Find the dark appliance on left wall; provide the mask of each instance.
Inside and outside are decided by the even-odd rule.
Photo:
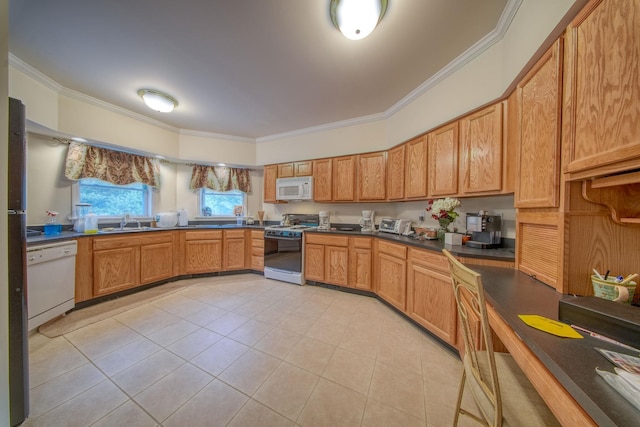
[[[8,267],[9,337],[9,388],[10,426],[17,426],[25,420],[29,413],[29,381],[27,308],[26,227],[26,120],[24,103],[16,99],[9,98],[8,173]]]

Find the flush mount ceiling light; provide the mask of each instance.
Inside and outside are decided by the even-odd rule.
[[[334,24],[342,33],[347,38],[353,40],[358,40],[368,36],[382,19],[386,11],[388,4],[388,0],[331,0],[330,5],[330,13],[331,19]]]
[[[162,92],[150,89],[142,89],[137,92],[139,96],[143,99],[146,105],[152,109],[159,112],[170,112],[179,104],[174,98],[169,95]]]

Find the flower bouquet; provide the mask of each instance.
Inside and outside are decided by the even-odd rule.
[[[429,205],[426,209],[426,212],[430,212],[432,218],[438,220],[441,229],[438,232],[438,240],[444,240],[444,233],[448,232],[448,226],[460,215],[454,210],[461,205],[460,201],[455,198],[446,198],[444,199],[439,199],[434,201],[433,199],[428,200]]]

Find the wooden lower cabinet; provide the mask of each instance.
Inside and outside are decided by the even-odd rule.
[[[349,280],[349,237],[345,236],[312,234],[305,235],[305,278],[309,280],[332,284],[342,286],[348,286]]]
[[[456,333],[457,317],[457,310],[450,277],[448,273],[448,265],[445,257],[435,252],[409,248],[407,279],[407,313],[411,318],[449,344],[455,347],[457,339]]]
[[[258,271],[264,271],[264,231],[260,230],[250,230],[251,242],[251,246],[250,269]]]
[[[93,297],[96,297],[128,289],[137,286],[139,282],[139,247],[126,247],[120,248],[94,251],[93,256]]]
[[[365,290],[372,290],[372,239],[368,237],[351,237],[349,248],[349,282],[348,286],[353,288]]]
[[[222,270],[222,243],[223,241],[222,230],[195,230],[183,232],[183,264],[184,266],[182,270],[183,274],[194,274],[214,272]]]
[[[140,247],[140,284],[146,284],[170,278],[174,276],[173,260],[174,256],[174,246],[173,242],[168,242],[149,245],[144,245]]]
[[[329,283],[337,285],[346,286],[348,283],[348,248],[340,246],[325,246],[325,274],[326,272],[325,280]]]
[[[375,270],[375,291],[388,302],[403,311],[406,311],[407,263],[406,258],[407,246],[396,244],[381,240],[376,241]]]
[[[236,230],[224,230],[224,242],[223,251],[224,269],[225,271],[245,269],[247,264],[246,259],[246,250],[245,229],[238,229]]]
[[[325,271],[324,252],[325,246],[321,244],[305,243],[305,278],[312,281],[325,282],[325,277],[324,273]]]

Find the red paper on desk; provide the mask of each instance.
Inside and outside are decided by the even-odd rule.
[[[559,321],[536,315],[518,315],[519,318],[526,324],[536,329],[558,336],[568,338],[576,338],[580,339],[584,337],[581,335],[568,325]]]

